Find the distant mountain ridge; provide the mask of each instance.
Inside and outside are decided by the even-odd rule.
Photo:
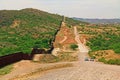
[[[120,19],[119,18],[111,19],[94,19],[82,18],[78,18],[74,17],[73,19],[81,21],[88,22],[94,24],[112,24],[116,23],[120,24]]]

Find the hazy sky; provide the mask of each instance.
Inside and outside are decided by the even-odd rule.
[[[56,13],[71,17],[89,18],[120,18],[120,0],[0,0],[0,10],[7,9],[17,9],[30,8],[34,8],[49,12]]]

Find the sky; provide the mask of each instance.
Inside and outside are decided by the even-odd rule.
[[[4,10],[5,9],[10,10],[14,10],[18,9],[17,10],[25,8],[33,8],[41,10],[52,13],[63,15],[70,17],[88,18],[108,18],[106,19],[115,18],[120,18],[120,0],[0,0],[0,10]]]

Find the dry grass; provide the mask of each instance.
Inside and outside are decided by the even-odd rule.
[[[78,59],[78,58],[77,54],[76,54],[72,52],[63,52],[59,53],[59,57],[58,55],[60,61],[71,61],[69,62],[73,61],[77,61]]]
[[[0,68],[0,76],[10,73],[13,68],[13,66],[11,65],[10,65]]]
[[[44,63],[51,63],[58,62],[59,61],[58,57],[54,56],[51,54],[38,54],[38,58],[37,61],[32,60],[35,62]]]
[[[57,55],[57,57],[52,55],[53,54],[39,54],[38,59],[38,61],[34,61],[34,62],[45,63],[50,63],[61,62],[68,61],[66,62],[77,61],[78,59],[78,58],[77,54],[76,54],[72,52],[60,52],[58,57]]]
[[[120,55],[115,53],[113,50],[98,50],[100,51],[96,51],[91,53],[90,54],[91,57],[95,57],[96,59],[105,58],[106,60],[115,59],[120,59]]]

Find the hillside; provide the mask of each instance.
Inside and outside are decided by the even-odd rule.
[[[120,65],[120,40],[119,42],[120,38],[120,25],[116,24],[109,24],[103,25],[101,24],[97,25],[99,24],[95,25],[91,24],[92,25],[79,26],[78,28],[80,36],[87,41],[87,46],[89,46],[91,50],[89,53],[89,54],[91,57],[96,59],[105,63],[113,64],[117,64]]]
[[[31,50],[34,48],[50,49],[52,46],[52,44],[51,44],[54,39],[56,33],[59,29],[62,20],[62,16],[55,14],[50,14],[50,13],[38,10],[37,9],[27,8],[28,9],[16,10],[1,10],[0,13],[0,56],[6,55],[18,52],[29,53],[31,53]],[[67,20],[66,22],[68,26],[75,25],[80,23],[82,22],[74,20],[69,18],[68,18],[65,20]]]
[[[74,18],[72,19],[79,20],[84,22],[88,22],[94,24],[111,24],[115,23],[120,24],[120,19],[93,19],[81,18]]]

